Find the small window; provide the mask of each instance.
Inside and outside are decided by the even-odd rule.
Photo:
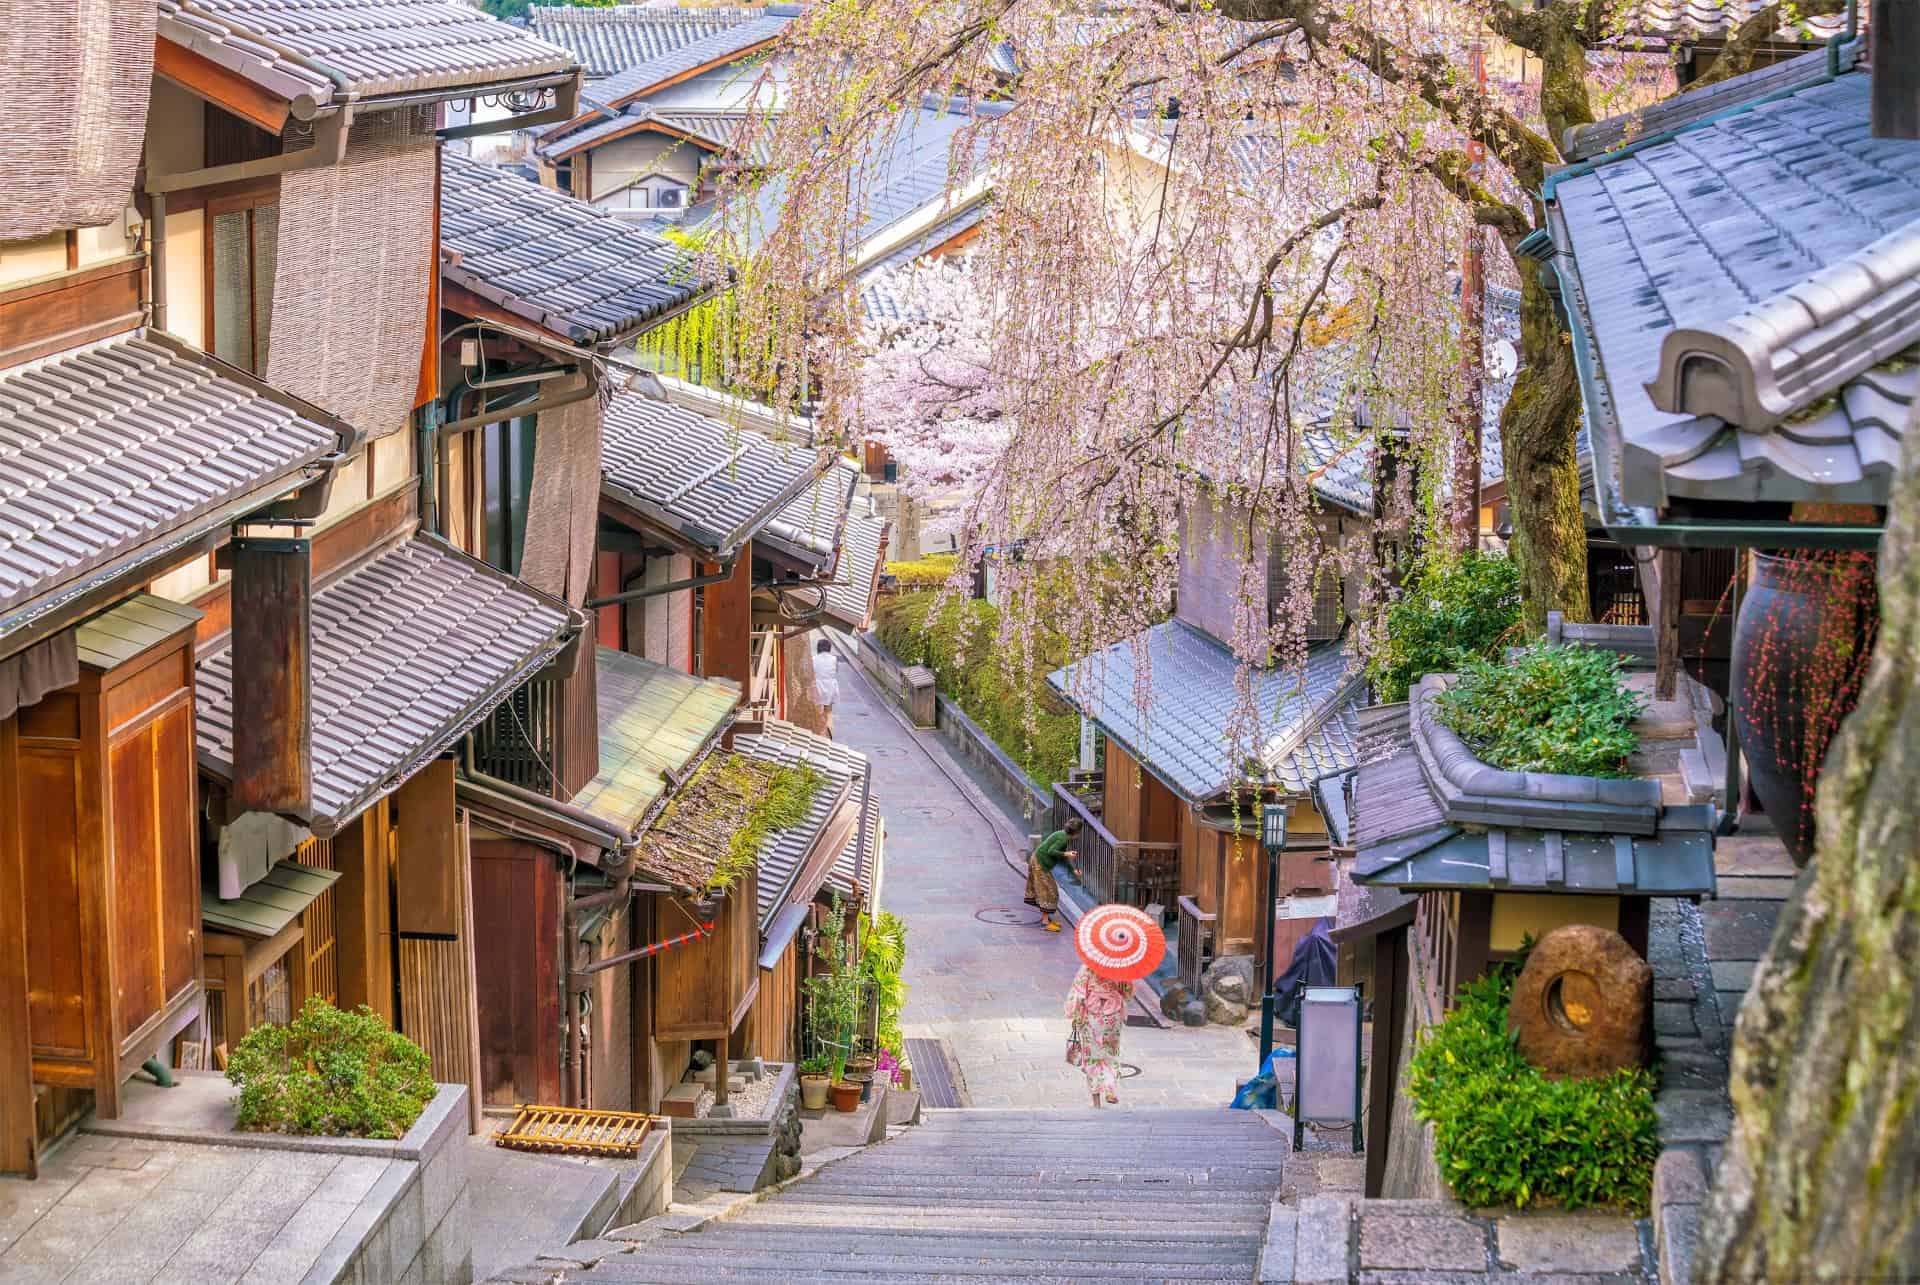
[[[278,215],[277,194],[252,197],[231,198],[209,205],[207,219],[207,348],[220,358],[255,374],[265,373],[270,333]]]
[[[534,455],[536,417],[526,416],[487,425],[483,432],[484,449],[482,498],[485,532],[484,558],[489,564],[509,574],[517,574],[524,546]]]

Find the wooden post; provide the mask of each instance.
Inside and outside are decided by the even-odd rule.
[[[0,1173],[37,1177],[37,1143],[29,1012],[29,994],[24,861],[19,827],[20,809],[16,771],[18,734],[15,718],[0,719]]]
[[[746,699],[752,682],[752,553],[750,544],[741,550],[729,580],[701,588],[700,649],[703,676],[733,679],[740,684],[742,700]],[[702,574],[716,574],[721,569],[715,564],[703,564]]]
[[[342,875],[335,885],[337,922],[336,950],[339,958],[339,997],[343,1009],[365,1004],[394,1021],[393,974],[388,861],[387,807],[382,799],[334,837],[334,852]]]
[[[714,1104],[716,1108],[726,1105],[728,1098],[728,1082],[730,1071],[729,1046],[729,1033],[723,1032],[716,1041],[715,1079],[714,1086]]]
[[[1868,31],[1872,47],[1871,132],[1875,138],[1920,139],[1920,7],[1908,0],[1873,0]]]
[[[1677,549],[1660,549],[1657,555],[1657,599],[1650,614],[1655,630],[1655,699],[1665,701],[1675,699],[1680,661],[1680,622],[1682,610],[1682,584],[1681,551]]]
[[[238,537],[231,542],[232,578],[231,598],[234,710],[233,799],[238,810],[310,815],[312,794],[311,613],[311,542],[304,539]]]

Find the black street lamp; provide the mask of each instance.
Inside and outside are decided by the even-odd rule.
[[[1263,989],[1259,1072],[1264,1074],[1274,1046],[1273,1025],[1277,970],[1274,961],[1276,900],[1281,854],[1286,842],[1287,806],[1270,801],[1262,806],[1261,842],[1265,852],[1267,867],[1263,915],[1265,973]]]

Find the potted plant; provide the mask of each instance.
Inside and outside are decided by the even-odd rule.
[[[807,1110],[823,1110],[827,1103],[830,1085],[832,1081],[830,1060],[823,1055],[815,1054],[800,1063],[799,1071],[802,1105]]]
[[[837,1080],[830,1085],[830,1096],[834,1110],[844,1113],[851,1113],[859,1106],[862,1096],[862,1085],[851,1081]]]
[[[861,1086],[846,1081],[847,1062],[858,1017],[861,993],[861,977],[846,938],[844,910],[837,894],[817,934],[814,953],[822,968],[805,981],[808,1023],[814,1040],[830,1064],[833,1084],[830,1090],[837,1109],[850,1110],[858,1100]],[[841,1107],[842,1085],[846,1083],[853,1096],[849,1105]]]

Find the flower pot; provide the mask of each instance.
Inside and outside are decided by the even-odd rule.
[[[834,1110],[844,1113],[852,1113],[860,1103],[862,1094],[860,1085],[849,1081],[837,1081],[832,1083],[829,1092]]]
[[[823,1110],[827,1103],[831,1078],[824,1074],[801,1074],[800,1082],[802,1105],[805,1110]]]
[[[848,1058],[846,1066],[847,1078],[857,1080],[864,1078],[870,1078],[876,1066],[876,1058],[870,1054],[863,1054]]]
[[[1752,789],[1797,865],[1804,866],[1813,851],[1814,786],[1832,736],[1855,703],[1878,615],[1871,558],[1787,557],[1761,554],[1755,556],[1755,575],[1740,605],[1732,647],[1730,691],[1732,720]]]

